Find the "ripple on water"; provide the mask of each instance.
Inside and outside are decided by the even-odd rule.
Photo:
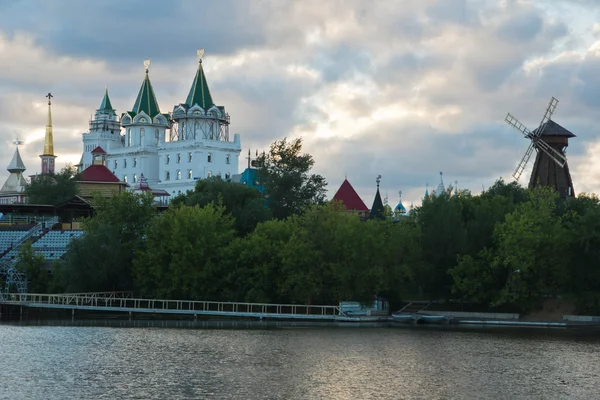
[[[163,327],[127,328],[92,326],[48,326],[0,325],[0,398],[5,399],[353,399],[518,398],[555,398],[586,399],[595,398],[600,375],[599,356],[600,340],[597,335],[578,331],[489,329],[353,328],[313,327],[280,329],[189,329]]]

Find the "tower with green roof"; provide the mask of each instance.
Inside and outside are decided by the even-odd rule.
[[[229,142],[229,129],[230,117],[225,111],[224,107],[215,105],[207,81],[203,67],[202,61],[204,53],[203,49],[197,50],[198,62],[198,67],[194,78],[185,102],[175,106],[173,113],[174,127],[172,141],[214,141]]]
[[[113,107],[108,92],[108,87],[106,87],[100,106],[96,111],[93,117],[90,118],[89,125],[89,132],[83,133],[83,150],[80,162],[77,166],[80,172],[91,165],[93,160],[92,151],[99,146],[108,150],[121,147],[121,139],[120,135],[121,129],[119,120],[118,120],[116,111]]]

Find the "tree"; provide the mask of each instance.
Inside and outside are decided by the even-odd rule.
[[[305,207],[311,204],[322,204],[325,198],[327,181],[321,175],[309,173],[314,164],[312,156],[308,154],[302,154],[302,139],[298,138],[289,143],[286,138],[271,144],[269,152],[260,157],[261,168],[258,175],[261,183],[265,188],[265,195],[274,217],[279,219],[286,218],[292,215],[299,215]]]
[[[197,300],[223,300],[222,295],[226,273],[219,258],[220,252],[234,238],[233,219],[223,208],[211,204],[205,207],[195,206],[191,207],[185,206],[170,209],[154,220],[147,231],[146,246],[136,250],[135,271],[136,281],[144,296]]]
[[[136,194],[129,192],[122,192],[112,197],[105,198],[98,196],[93,199],[95,213],[93,217],[84,220],[85,235],[79,239],[71,241],[68,247],[63,267],[68,291],[125,291],[134,289],[132,270],[133,260],[135,252],[142,247],[146,232],[150,224],[157,214],[156,209],[153,205],[153,197],[150,193]]]
[[[17,256],[16,269],[26,273],[29,282],[28,287],[28,291],[31,293],[46,293],[49,287],[50,281],[49,272],[46,268],[46,261],[43,255],[35,251],[32,247],[32,243],[29,240],[21,245]]]
[[[232,215],[235,219],[234,224],[237,232],[242,236],[254,230],[258,223],[270,219],[270,213],[269,209],[265,207],[264,197],[257,189],[243,185],[227,182],[218,177],[214,177],[206,179],[199,180],[196,185],[194,191],[175,197],[171,203],[171,206],[179,206],[181,205],[192,206],[198,205],[202,207],[212,203],[224,206],[226,211]]]
[[[44,174],[35,176],[30,183],[25,186],[24,194],[29,204],[46,204],[55,205],[71,199],[79,193],[79,188],[77,182],[77,169],[72,166],[68,166],[62,169],[60,173]]]

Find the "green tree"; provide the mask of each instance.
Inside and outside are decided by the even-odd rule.
[[[93,202],[95,213],[93,217],[84,220],[85,235],[81,238],[73,241],[69,244],[64,263],[64,274],[68,291],[122,291],[134,289],[132,270],[133,260],[136,250],[142,248],[145,235],[150,224],[157,214],[156,209],[152,204],[153,198],[151,194],[135,194],[131,192],[122,192],[110,198],[94,197]]]
[[[512,304],[526,311],[534,306],[545,296],[556,296],[570,286],[571,276],[570,272],[571,256],[568,250],[571,246],[571,238],[565,224],[566,217],[557,215],[556,209],[559,198],[557,193],[550,188],[535,188],[529,192],[529,201],[519,205],[513,213],[509,214],[504,222],[498,225],[495,234],[497,246],[497,257],[494,266],[503,272],[506,282],[494,304]]]
[[[302,154],[302,139],[298,138],[290,142],[285,138],[271,144],[269,152],[260,157],[261,167],[258,174],[260,183],[265,189],[265,195],[268,200],[268,204],[275,218],[281,219],[300,214],[304,208],[310,204],[323,204],[325,199],[327,182],[321,175],[309,173],[315,162],[310,154]]]
[[[228,246],[222,249],[221,258],[226,271],[227,283],[225,297],[230,300],[271,303],[286,303],[290,301],[288,297],[280,292],[285,276],[282,270],[283,258],[282,250],[289,240],[297,227],[294,219],[272,220],[258,224],[255,230],[247,236],[233,240]]]
[[[154,220],[147,231],[146,246],[136,251],[135,270],[136,282],[144,295],[165,298],[204,300],[224,300],[222,294],[224,290],[226,271],[220,260],[220,251],[234,238],[233,218],[225,213],[225,209],[211,204],[205,207],[196,206],[172,208]]]
[[[46,204],[55,205],[71,199],[79,193],[79,188],[77,182],[77,172],[76,167],[68,166],[62,169],[60,173],[38,175],[29,183],[25,187],[24,194],[29,204]]]
[[[171,206],[179,206],[181,205],[192,206],[198,205],[202,207],[212,203],[224,206],[226,211],[232,215],[235,219],[234,223],[236,230],[240,235],[244,235],[254,230],[258,223],[270,219],[270,210],[265,207],[265,201],[263,196],[257,189],[243,185],[227,182],[218,177],[204,179],[197,182],[194,190],[176,197],[171,201]]]
[[[26,273],[29,282],[28,285],[28,291],[31,293],[46,293],[49,287],[50,283],[49,271],[46,267],[46,261],[43,255],[35,251],[32,247],[32,243],[29,240],[22,244],[18,252],[16,260],[16,268],[21,271]]]

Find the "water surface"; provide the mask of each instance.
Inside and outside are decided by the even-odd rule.
[[[0,324],[0,399],[350,399],[480,399],[553,398],[586,399],[597,398],[600,387],[600,337],[599,332],[549,329],[495,329],[348,327],[308,324],[285,327],[281,325],[216,323],[80,322],[73,324],[58,322]]]

